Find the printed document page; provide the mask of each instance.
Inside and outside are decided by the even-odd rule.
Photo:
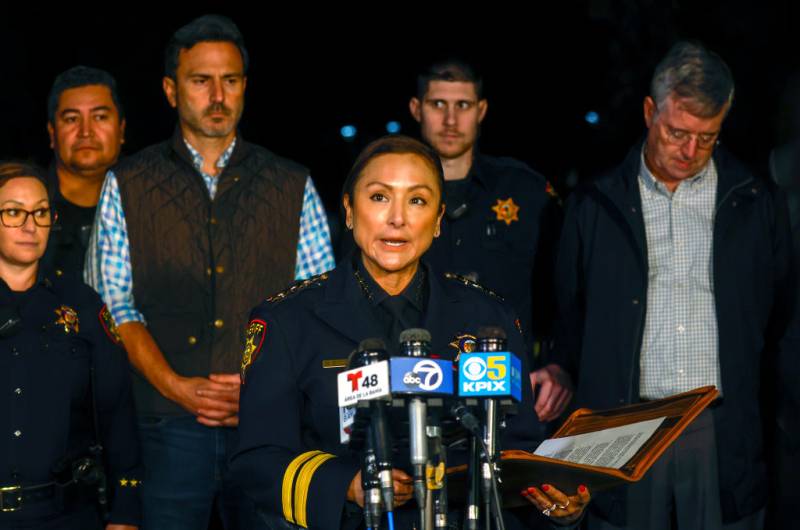
[[[589,433],[561,438],[545,440],[537,449],[534,454],[541,456],[558,459],[580,464],[606,467],[619,469],[625,465],[650,438],[667,417],[655,419]]]

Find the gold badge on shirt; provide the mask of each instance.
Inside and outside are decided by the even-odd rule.
[[[514,203],[513,198],[509,198],[505,200],[497,199],[497,204],[491,208],[497,215],[496,220],[505,222],[508,226],[514,221],[519,221],[518,213],[520,209],[519,206]]]
[[[63,305],[54,310],[54,311],[58,317],[54,323],[58,326],[63,326],[65,334],[69,334],[70,332],[79,333],[79,319],[75,310],[68,306]]]
[[[252,320],[248,325],[246,333],[246,341],[241,363],[240,375],[242,384],[244,384],[247,370],[255,361],[261,349],[265,337],[266,323],[261,320]]]
[[[453,362],[459,361],[460,354],[465,353],[470,353],[476,350],[477,340],[475,336],[470,334],[459,334],[448,344],[457,350],[457,353]]]

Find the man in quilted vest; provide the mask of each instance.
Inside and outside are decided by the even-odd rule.
[[[145,149],[122,162],[108,174],[102,192],[86,265],[86,280],[100,292],[114,316],[134,371],[133,381],[145,469],[143,496],[143,528],[206,529],[212,507],[216,505],[225,528],[258,528],[264,524],[258,521],[252,504],[230,480],[226,459],[237,438],[240,362],[248,310],[269,295],[292,282],[334,267],[326,215],[306,169],[244,140],[237,126],[243,111],[248,57],[241,34],[233,22],[221,16],[202,16],[175,32],[166,49],[163,88],[169,105],[178,110],[178,125],[171,139]]]

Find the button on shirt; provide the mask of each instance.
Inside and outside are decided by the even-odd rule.
[[[680,183],[672,193],[651,174],[642,157],[638,179],[645,225],[648,254],[648,296],[645,327],[640,360],[640,396],[645,399],[659,399],[706,385],[714,385],[722,391],[718,351],[718,334],[713,287],[712,249],[715,205],[718,177],[713,160],[697,175]]]
[[[117,181],[113,171],[109,171],[105,180],[98,205],[98,212],[90,240],[84,273],[84,281],[98,291],[106,302],[111,313],[118,325],[131,321],[144,322],[144,317],[135,307],[133,296],[133,281],[128,234]],[[300,222],[300,231],[296,257],[295,278],[300,280],[331,270],[335,265],[326,214],[320,198],[309,175],[305,185]],[[215,197],[219,179],[202,171],[204,159],[184,138],[185,144],[193,160],[193,165],[203,179],[211,199]],[[216,163],[216,167],[222,170],[227,166],[236,144],[235,138],[230,146],[225,150]]]

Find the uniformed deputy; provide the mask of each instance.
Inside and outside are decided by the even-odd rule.
[[[347,222],[359,250],[331,272],[295,285],[258,306],[251,315],[242,365],[242,387],[240,409],[240,443],[231,461],[234,474],[267,517],[279,518],[287,524],[310,528],[357,528],[361,523],[360,508],[363,504],[358,457],[340,444],[336,376],[344,366],[347,355],[366,337],[382,337],[389,346],[397,344],[398,335],[404,328],[423,327],[431,331],[433,351],[445,358],[455,359],[462,339],[486,324],[503,326],[509,333],[509,349],[519,353],[525,347],[512,310],[496,296],[459,276],[442,275],[419,260],[438,233],[444,207],[442,200],[442,171],[438,158],[430,148],[412,139],[396,136],[373,141],[359,156],[347,180],[343,199]],[[509,420],[504,447],[532,450],[535,446],[538,421],[533,411],[531,388],[523,384],[523,404],[518,415]],[[589,498],[587,490],[569,498],[551,488],[547,496],[537,487],[525,495],[540,511],[559,503],[567,507],[550,511],[552,519],[566,524],[577,520]],[[411,497],[410,478],[402,471],[394,470],[396,501],[401,505]],[[526,514],[543,521],[537,510]]]
[[[553,274],[555,250],[561,223],[561,208],[554,190],[544,177],[520,161],[488,156],[478,150],[480,126],[488,111],[488,101],[483,92],[483,80],[474,67],[462,61],[452,59],[432,64],[417,77],[417,93],[409,102],[410,113],[419,124],[421,136],[438,154],[444,169],[444,194],[447,210],[442,222],[441,236],[432,245],[426,257],[434,267],[463,275],[486,286],[504,297],[520,317],[530,354],[535,341],[542,355],[536,357],[530,377],[531,385],[538,388],[535,409],[540,420],[552,421],[563,412],[572,396],[572,385],[569,377],[559,364],[549,362],[547,353],[555,304]]]
[[[139,457],[127,360],[119,345],[113,320],[96,293],[75,277],[49,275],[38,266],[54,219],[41,170],[26,164],[0,163],[0,387],[3,397],[0,406],[0,528],[90,529],[103,527],[101,512],[108,514],[106,530],[136,529],[139,519]]]

